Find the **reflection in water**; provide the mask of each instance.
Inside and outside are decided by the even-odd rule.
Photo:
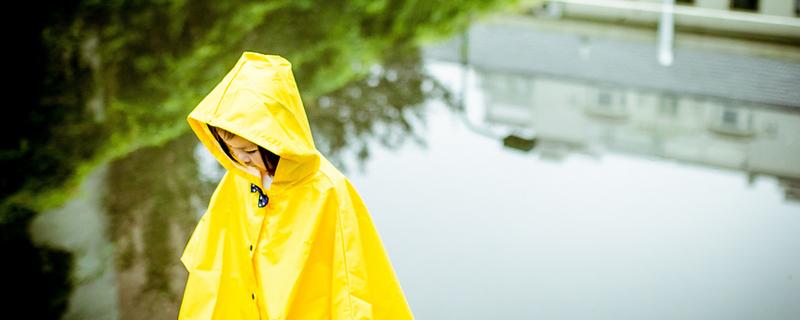
[[[418,47],[406,46],[387,52],[381,64],[373,65],[367,77],[350,83],[340,89],[305,103],[316,142],[317,148],[342,170],[346,171],[351,164],[346,162],[343,153],[355,155],[359,164],[363,165],[369,155],[369,140],[377,140],[385,148],[397,148],[409,139],[424,146],[424,139],[413,124],[425,122],[420,106],[426,99],[440,97],[446,94],[422,68],[422,61]]]
[[[62,247],[45,247],[29,235],[29,230],[36,213],[28,209],[15,206],[4,208],[6,216],[0,217],[0,240],[5,258],[0,267],[0,273],[9,280],[3,284],[5,290],[12,290],[13,297],[4,303],[24,302],[30,306],[34,300],[40,302],[37,307],[26,310],[26,316],[32,319],[55,319],[62,315],[67,309],[71,292],[74,286],[68,279],[74,267],[73,254]],[[43,302],[41,297],[48,297]]]
[[[551,159],[562,159],[571,153],[599,155],[603,151],[669,159],[744,172],[751,182],[759,175],[776,176],[785,188],[784,196],[797,201],[800,190],[800,105],[795,88],[800,86],[800,61],[779,55],[731,53],[687,46],[676,48],[676,59],[670,67],[655,64],[655,44],[605,35],[610,30],[592,31],[579,29],[563,32],[549,31],[546,23],[514,20],[508,22],[497,19],[474,25],[461,37],[425,50],[432,58],[468,64],[467,76],[462,82],[476,82],[481,94],[466,91],[464,85],[452,89],[468,96],[464,112],[474,114],[476,132],[486,133],[492,126],[509,147],[529,150],[536,144],[536,153]],[[726,43],[715,44],[713,38],[709,42],[717,46],[736,46]]]
[[[104,208],[109,217],[109,234],[115,245],[115,263],[117,274],[119,312],[127,318],[150,319],[155,315],[166,318],[177,318],[178,306],[187,275],[178,258],[196,222],[197,212],[203,210],[216,184],[201,178],[194,155],[196,140],[193,134],[186,134],[160,147],[143,148],[124,158],[111,162],[104,190]]]
[[[67,201],[69,194],[64,188],[75,187],[87,172],[99,164],[145,146],[162,144],[187,131],[185,116],[230,68],[244,50],[282,55],[292,62],[303,97],[310,100],[337,90],[364,76],[366,66],[376,62],[387,52],[417,43],[421,39],[446,35],[465,26],[473,13],[494,9],[511,1],[504,0],[469,0],[454,2],[376,1],[300,1],[276,0],[252,2],[199,1],[162,3],[63,1],[50,12],[36,14],[35,19],[23,19],[29,47],[19,49],[21,61],[32,61],[21,86],[33,88],[28,97],[21,99],[25,107],[15,110],[26,123],[18,129],[9,131],[2,151],[9,166],[20,170],[6,170],[0,189],[0,201],[11,200],[26,207],[38,209],[50,208]]]
[[[112,319],[117,317],[117,296],[109,293],[116,292],[117,282],[113,260],[114,253],[113,248],[105,231],[108,222],[101,202],[103,193],[96,191],[105,189],[106,185],[105,179],[108,166],[104,165],[90,173],[78,191],[76,196],[63,206],[52,210],[45,211],[36,216],[31,223],[30,230],[32,240],[37,244],[70,252],[72,267],[69,274],[63,274],[63,280],[71,286],[72,292],[65,292],[64,301],[68,305],[63,314],[63,319]],[[44,291],[39,294],[48,294]],[[49,264],[43,264],[44,268]]]
[[[499,140],[506,135],[489,138],[478,134],[450,110],[435,101],[424,106],[429,129],[424,150],[410,144],[391,151],[376,147],[365,174],[356,173],[351,176],[372,212],[416,316],[423,319],[794,319],[800,312],[800,284],[796,281],[800,263],[800,246],[796,232],[800,226],[800,203],[784,200],[774,178],[760,175],[749,185],[739,172],[652,157],[639,153],[594,150],[589,154],[566,152],[559,162],[542,156],[538,144],[530,154],[504,148]],[[446,86],[458,89],[461,66],[429,60],[425,66]],[[479,106],[490,95],[475,81],[466,86],[469,102]],[[506,133],[509,126],[485,124],[491,132]]]
[[[800,200],[795,193],[800,181],[800,145],[796,144],[800,131],[800,112],[787,107],[782,108],[710,97],[678,95],[627,87],[611,87],[595,83],[541,75],[514,75],[478,68],[475,75],[484,94],[485,124],[529,129],[536,133],[538,154],[553,159],[562,159],[572,153],[595,153],[606,151],[649,157],[663,158],[741,171],[748,175],[751,181],[758,175],[776,176],[788,183],[785,194],[788,199]],[[520,87],[527,93],[523,95],[514,94]]]
[[[744,55],[676,50],[675,69],[653,69],[647,62],[656,55],[633,56],[652,51],[647,44],[626,40],[590,39],[601,45],[582,51],[579,36],[565,32],[538,29],[526,24],[496,22],[476,25],[469,37],[469,50],[458,50],[456,41],[429,49],[427,66],[446,85],[463,96],[465,123],[452,123],[453,114],[430,107],[427,115],[431,129],[428,150],[405,149],[375,152],[368,175],[352,177],[374,212],[406,289],[414,293],[408,299],[419,318],[593,319],[747,319],[751,318],[794,319],[800,312],[800,285],[796,282],[800,261],[798,187],[800,120],[795,101],[773,91],[752,89],[765,83],[781,88],[800,86],[800,63]],[[698,68],[764,80],[758,83],[726,81],[708,83],[708,73],[699,72],[699,79],[688,76]],[[745,65],[702,65],[715,57]],[[469,52],[469,64],[462,66],[458,52]],[[746,72],[755,66],[769,67],[755,76]],[[404,167],[409,163],[419,164],[410,177]],[[394,199],[395,190],[404,190],[402,199]],[[418,177],[438,177],[420,184]],[[686,56],[698,58],[687,67]],[[720,96],[723,88],[736,94]],[[500,139],[515,150],[500,147]]]

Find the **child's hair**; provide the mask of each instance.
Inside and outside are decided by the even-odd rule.
[[[224,152],[231,160],[236,162],[236,159],[231,154],[226,144],[223,139],[231,139],[237,135],[221,128],[208,125],[209,129],[214,137],[220,145]],[[267,168],[268,175],[274,176],[280,157],[272,152],[258,145],[259,153]]]

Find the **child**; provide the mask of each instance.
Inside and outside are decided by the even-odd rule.
[[[188,116],[187,120],[198,138],[227,170],[212,196],[207,211],[200,220],[187,245],[181,258],[189,273],[179,315],[179,319],[409,319],[413,317],[381,241],[368,212],[355,188],[316,148],[289,62],[282,57],[245,52],[235,66]]]

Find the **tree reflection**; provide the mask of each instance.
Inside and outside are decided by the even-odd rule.
[[[385,52],[396,51],[398,46],[415,45],[421,40],[444,36],[465,27],[473,13],[493,8],[510,1],[487,1],[467,0],[439,2],[353,0],[315,1],[201,1],[188,2],[92,1],[60,1],[58,10],[39,15],[23,28],[33,37],[25,42],[31,48],[20,48],[27,66],[34,66],[23,84],[34,88],[21,104],[19,119],[26,129],[4,131],[3,159],[21,170],[5,171],[0,189],[0,199],[4,202],[10,197],[17,203],[36,209],[51,207],[63,202],[69,194],[64,186],[76,186],[85,174],[98,164],[145,146],[161,144],[187,131],[184,117],[219,80],[245,50],[282,55],[292,61],[298,82],[305,99],[309,101],[341,89],[344,85],[365,75],[357,66],[376,64]]]
[[[380,64],[373,65],[368,75],[360,80],[354,81],[335,91],[311,100],[305,103],[318,149],[341,169],[346,170],[351,165],[344,160],[347,153],[353,153],[361,166],[369,158],[369,141],[376,140],[386,148],[396,148],[409,139],[424,146],[425,141],[415,124],[424,124],[425,120],[421,105],[426,99],[440,97],[446,93],[440,87],[432,84],[436,81],[423,70],[422,59],[418,48],[408,45],[388,52]]]
[[[193,155],[197,137],[188,133],[160,147],[143,148],[122,159],[117,160],[110,164],[103,204],[109,217],[109,234],[116,246],[115,252],[120,313],[124,315],[150,315],[167,312],[171,318],[176,318],[178,304],[187,275],[178,258],[196,222],[196,214],[208,200],[215,185],[199,178],[198,166]]]
[[[3,277],[5,289],[10,300],[5,300],[8,307],[3,310],[9,314],[24,314],[26,318],[37,319],[52,319],[59,318],[63,312],[67,309],[69,294],[73,287],[69,277],[73,267],[73,255],[63,250],[37,246],[32,242],[28,233],[28,229],[35,212],[16,206],[10,206],[4,209],[6,214],[0,222],[0,242],[7,258],[0,266],[0,273]],[[31,307],[35,303],[36,307]]]

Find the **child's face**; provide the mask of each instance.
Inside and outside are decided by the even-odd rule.
[[[244,166],[256,168],[263,173],[267,171],[266,166],[260,154],[258,145],[235,134],[231,139],[223,139],[227,145],[231,153],[238,162]]]

